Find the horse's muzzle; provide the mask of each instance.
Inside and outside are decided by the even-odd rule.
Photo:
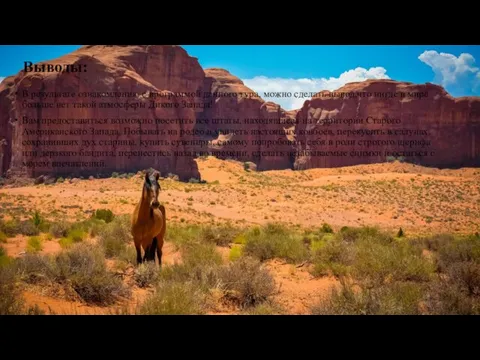
[[[158,201],[153,202],[151,203],[151,207],[155,209],[159,208],[160,204]]]

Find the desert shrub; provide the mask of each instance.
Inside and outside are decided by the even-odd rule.
[[[35,226],[36,227],[38,228],[43,222],[44,220],[43,218],[38,211],[35,211],[31,219],[31,220]]]
[[[43,247],[42,244],[40,237],[36,236],[32,236],[34,237],[30,237],[27,242],[27,252],[31,252],[32,253],[41,251]]]
[[[235,261],[239,259],[242,255],[242,248],[238,246],[233,246],[230,251],[229,256],[229,260],[231,261]]]
[[[244,312],[245,315],[280,315],[284,313],[284,310],[282,309],[278,305],[268,301],[267,301],[254,306],[255,307],[246,308]]]
[[[336,276],[344,276],[348,274],[352,265],[353,265],[355,258],[355,248],[353,244],[345,242],[337,238],[327,238],[329,239],[319,241],[312,243],[312,250],[313,254],[312,259],[313,266],[312,273],[315,276],[322,276],[329,275],[330,273]]]
[[[37,303],[33,306],[30,306],[26,311],[25,315],[45,315],[45,311],[41,310]]]
[[[1,245],[0,247],[0,267],[5,266],[11,263],[11,259],[7,254],[5,250]]]
[[[449,281],[455,283],[459,290],[465,293],[470,296],[480,296],[480,264],[472,261],[465,261],[461,262],[452,263],[446,270]]]
[[[19,259],[15,262],[15,266],[20,277],[22,281],[31,284],[35,284],[44,282],[55,281],[56,275],[56,270],[54,262],[52,257],[38,254],[36,253],[27,253],[25,256]]]
[[[194,283],[197,287],[203,291],[207,290],[218,285],[218,277],[217,270],[222,262],[222,258],[213,244],[204,243],[198,244],[191,244],[182,248],[182,264],[176,264],[169,266],[163,267],[159,275],[160,279],[163,281],[188,282]]]
[[[84,243],[79,243],[73,245],[69,250],[60,252],[54,256],[41,255],[35,254],[28,254],[16,263],[17,270],[23,281],[30,283],[44,283],[53,282],[74,290],[78,296],[88,303],[107,305],[113,303],[118,296],[128,295],[128,293],[121,280],[112,273],[108,271],[106,267],[104,253],[100,247]]]
[[[223,290],[229,291],[238,301],[241,306],[254,306],[267,300],[275,292],[275,283],[268,270],[264,269],[260,261],[250,257],[243,257],[235,262],[222,267],[219,270],[218,276]]]
[[[433,236],[422,239],[425,244],[427,249],[431,251],[437,251],[441,248],[454,241],[455,239],[452,235],[448,234],[438,234]]]
[[[187,244],[196,243],[200,242],[202,237],[202,227],[198,225],[182,225],[173,223],[168,226],[168,230],[166,233],[166,240],[175,244],[177,248],[180,248]]]
[[[99,220],[104,220],[107,224],[113,221],[114,217],[115,217],[112,211],[108,209],[97,209],[91,216]]]
[[[420,304],[422,300],[422,284],[407,282],[397,282],[372,288],[366,287],[361,284],[357,288],[350,282],[343,280],[339,288],[334,287],[331,291],[331,295],[321,299],[312,309],[312,314],[317,315],[400,315],[405,314],[416,315],[421,313],[420,308]]]
[[[118,178],[119,177],[119,173],[117,172],[113,172],[111,175],[112,178]]]
[[[321,240],[312,242],[311,246],[313,255],[312,260],[314,265],[312,273],[316,276],[327,275],[331,273],[336,276],[350,275],[357,279],[373,283],[382,283],[390,280],[397,281],[428,281],[434,271],[434,265],[429,259],[422,256],[422,249],[416,246],[412,246],[412,242],[404,241],[396,241],[391,237],[375,228],[364,227],[366,228],[348,228],[333,236],[327,233]]]
[[[439,271],[445,272],[448,267],[452,264],[460,262],[473,262],[480,263],[480,241],[471,235],[470,237],[464,237],[454,238],[449,241],[444,241],[437,245],[438,251],[437,249],[438,257],[437,255]]]
[[[324,223],[320,229],[320,232],[325,233],[334,233],[334,232],[332,228],[329,224],[325,223]]]
[[[67,222],[63,221],[59,222],[53,222],[50,226],[50,232],[55,238],[59,238],[66,237],[71,226],[72,225]]]
[[[443,279],[440,277],[429,285],[428,291],[425,297],[425,302],[428,314],[439,315],[480,315],[480,298],[477,296],[469,296],[467,292],[460,286],[454,282],[448,279]]]
[[[361,240],[364,241],[373,241],[376,243],[386,244],[390,244],[395,240],[389,235],[381,231],[377,228],[373,227],[362,227],[358,228],[352,227],[343,227],[337,235],[339,239],[346,242],[353,243]]]
[[[404,236],[404,232],[402,228],[400,228],[397,234],[397,238],[398,237],[400,238]]]
[[[2,221],[0,223],[0,229],[3,233],[9,237],[14,237],[18,234],[20,233],[20,227],[19,222],[15,219],[10,219],[12,220]]]
[[[15,273],[13,268],[9,266],[0,266],[0,315],[17,315],[22,314],[23,306],[23,302],[20,295],[19,291],[16,285]]]
[[[55,259],[55,263],[57,272],[57,279],[63,282],[68,282],[81,298],[88,303],[104,304],[108,305],[114,302],[118,296],[126,295],[127,292],[123,285],[122,281],[112,273],[107,270],[103,251],[100,247],[82,243],[73,246],[69,251],[65,251],[58,254]]]
[[[219,246],[227,246],[234,241],[237,237],[243,231],[237,228],[230,225],[220,225],[218,226],[208,226],[202,227],[201,232],[201,237],[202,241],[208,242],[212,242]]]
[[[64,183],[65,181],[66,180],[62,177],[58,177],[60,178],[57,178],[56,182],[59,183]]]
[[[193,183],[196,184],[200,183],[199,179],[194,178],[190,178],[189,181],[189,183]]]
[[[418,249],[411,246],[407,243],[395,243],[384,245],[382,241],[378,242],[370,241],[362,241],[356,245],[356,252],[352,275],[356,278],[373,283],[383,283],[387,281],[428,281],[435,270],[434,264],[429,259],[424,257]]]
[[[205,266],[211,266],[218,265],[222,263],[222,257],[218,252],[213,244],[201,243],[187,246],[182,250],[182,254],[183,262],[186,266],[192,267]]]
[[[66,249],[70,248],[74,243],[73,239],[69,237],[64,237],[59,240],[59,246],[60,244],[61,248]]]
[[[111,222],[99,229],[99,243],[104,249],[106,256],[110,258],[117,256],[128,250],[126,250],[127,245],[133,243],[133,238],[131,234],[130,221],[129,216],[120,216],[116,218]]]
[[[5,243],[7,242],[7,238],[8,238],[6,234],[2,231],[0,231],[0,243]]]
[[[71,239],[72,242],[75,243],[81,242],[85,240],[86,239],[88,234],[84,231],[81,229],[73,228],[69,230],[67,234],[67,238]]]
[[[302,241],[302,236],[282,225],[276,224],[269,224],[262,228],[254,228],[245,233],[246,240],[244,249],[244,253],[258,258],[262,261],[274,258],[281,258],[294,263],[302,261],[309,257],[308,250]]]
[[[139,314],[146,315],[196,315],[205,313],[205,296],[201,290],[191,282],[182,283],[178,282],[167,281],[159,284],[154,294],[149,295],[139,309]]]
[[[28,219],[30,220],[25,220],[18,223],[18,233],[28,236],[34,236],[39,235],[40,232],[39,229],[34,223],[32,219]]]
[[[136,265],[136,251],[134,247],[133,246],[129,246],[127,245],[118,255],[118,259],[132,265]]]
[[[147,287],[152,285],[158,278],[158,272],[156,264],[152,262],[146,262],[137,267],[134,275],[134,279],[137,285],[141,288]]]

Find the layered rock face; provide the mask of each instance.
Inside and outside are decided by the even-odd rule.
[[[480,166],[480,97],[453,98],[442,88],[433,84],[418,85],[387,80],[370,80],[360,83],[351,83],[333,93],[321,92],[299,110],[285,111],[278,105],[260,98],[239,79],[223,69],[204,69],[179,46],[155,45],[101,46],[85,46],[70,54],[45,63],[50,65],[73,64],[87,71],[54,73],[42,72],[22,72],[6,79],[0,85],[0,175],[22,175],[85,176],[118,172],[131,172],[152,167],[165,174],[174,172],[183,180],[200,177],[194,158],[200,153],[209,152],[219,157],[254,162],[259,170],[334,167],[383,162],[390,158],[400,158],[426,166],[447,167]]]
[[[212,94],[211,104],[197,119],[197,128],[202,131],[203,138],[211,141],[202,151],[207,151],[220,158],[234,158],[241,161],[250,161],[256,164],[258,170],[267,170],[292,168],[294,149],[293,143],[288,136],[293,133],[294,113],[285,111],[278,105],[271,102],[265,102],[261,97],[253,95],[254,91],[245,86],[242,81],[225,70],[215,68],[205,70],[206,78],[204,88]]]
[[[185,179],[200,176],[192,155],[175,155],[174,151],[190,152],[191,133],[194,128],[197,110],[187,106],[172,107],[173,103],[194,102],[195,98],[173,96],[172,92],[195,92],[203,87],[204,73],[197,60],[189,56],[183,48],[175,46],[85,46],[66,56],[46,62],[51,65],[64,64],[80,65],[86,72],[66,72],[58,73],[36,72],[20,72],[17,76],[6,79],[0,86],[0,140],[4,138],[2,171],[10,169],[12,173],[33,176],[44,174],[74,174],[85,175],[118,171],[131,171],[153,167],[164,173],[174,173]],[[44,97],[41,93],[71,94],[76,96]],[[182,121],[160,121],[156,119],[182,119]],[[81,161],[84,163],[68,166],[71,161]],[[156,153],[138,153],[142,150]],[[58,123],[61,118],[69,122]],[[50,119],[57,122],[44,123]]]
[[[480,98],[476,97],[453,98],[441,87],[432,84],[418,85],[387,80],[369,80],[361,83],[351,83],[332,93],[325,91],[318,94],[311,100],[306,102],[297,115],[297,123],[295,131],[298,152],[295,161],[294,169],[303,169],[321,167],[334,167],[383,162],[395,158],[403,158],[407,161],[427,166],[446,167],[480,166]]]

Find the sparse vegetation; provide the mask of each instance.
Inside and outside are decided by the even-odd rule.
[[[269,272],[263,268],[261,263],[256,259],[249,257],[244,257],[219,269],[219,278],[221,282],[221,287],[228,292],[230,298],[235,299],[242,307],[255,306],[267,300],[275,292],[275,283]]]
[[[68,224],[70,223],[63,221],[59,221],[61,222],[55,222],[51,224],[49,232],[53,235],[54,238],[59,238],[66,237],[70,228],[71,224]]]
[[[108,209],[97,209],[92,215],[92,217],[96,219],[106,221],[104,222],[109,223],[113,221],[114,217],[114,215],[112,211]]]
[[[117,180],[98,188],[95,181],[72,182],[78,190],[85,188],[93,197],[83,197],[82,191],[72,192],[69,185],[35,187],[35,194],[6,188],[0,193],[0,242],[8,244],[0,248],[0,267],[15,270],[13,289],[31,292],[41,291],[41,296],[58,297],[57,301],[83,301],[90,304],[123,306],[120,297],[140,288],[139,295],[150,294],[134,313],[215,313],[268,314],[304,312],[307,307],[315,314],[480,314],[480,252],[479,245],[480,188],[470,169],[447,171],[415,167],[397,158],[395,163],[378,165],[388,169],[388,174],[380,176],[374,165],[354,168],[264,172],[243,169],[243,163],[234,160],[220,164],[219,180],[207,183],[195,179],[183,182],[162,179],[161,202],[167,206],[167,228],[165,256],[161,269],[151,263],[136,266],[136,253],[130,233],[130,215],[115,214],[104,205],[104,209],[95,210],[98,204],[109,204],[121,212],[129,213],[137,203],[137,196],[121,187],[142,183],[138,173],[131,181]],[[17,308],[20,313],[41,314],[39,307]],[[50,256],[39,253],[43,244],[48,252],[54,251],[58,241],[62,248]],[[210,158],[199,163],[200,167],[213,168]],[[377,223],[389,228],[387,233],[369,225]],[[322,285],[337,285],[328,294]],[[120,179],[130,178],[131,174],[113,174]],[[130,313],[132,304],[128,303],[121,312]],[[424,235],[440,230],[447,233],[433,236]],[[350,226],[339,229],[343,218]],[[321,296],[317,304],[312,295],[318,292]],[[171,180],[179,180],[176,175],[170,174]],[[215,179],[210,172],[206,178]],[[77,250],[86,246],[91,250]]]
[[[158,273],[156,265],[152,262],[148,262],[142,264],[138,266],[135,272],[134,277],[136,283],[139,287],[143,288],[154,284],[158,277]]]
[[[190,282],[183,283],[170,281],[172,282],[163,282],[158,285],[154,294],[150,295],[141,306],[139,310],[139,314],[146,315],[195,315],[204,314],[206,305],[204,293],[200,289]]]
[[[36,236],[35,236],[28,238],[27,247],[27,252],[33,253],[41,251],[43,247],[42,244],[40,237]]]
[[[257,227],[250,230],[244,234],[246,239],[244,249],[244,253],[258,258],[261,261],[276,258],[282,258],[291,262],[300,262],[308,258],[308,250],[303,243],[301,235],[297,233],[293,232],[283,225],[271,223],[262,228]]]
[[[133,243],[132,236],[130,230],[130,220],[128,216],[118,216],[111,222],[105,225],[99,229],[99,243],[104,249],[105,253],[108,258],[119,256],[127,252],[127,245]]]
[[[0,315],[18,315],[22,314],[23,304],[21,300],[19,291],[15,283],[15,274],[13,268],[5,266],[0,266]]]
[[[16,267],[19,274],[24,281],[28,283],[38,283],[47,284],[54,283],[63,285],[66,290],[73,290],[80,298],[89,303],[104,305],[112,304],[119,296],[127,295],[128,293],[121,280],[112,273],[107,270],[103,251],[100,247],[83,243],[72,245],[69,250],[63,251],[53,256],[33,254],[28,254],[16,263]]]

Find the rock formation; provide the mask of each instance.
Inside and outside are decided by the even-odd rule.
[[[211,107],[206,108],[204,112],[199,117],[197,128],[203,130],[204,138],[212,141],[207,151],[220,158],[234,158],[241,161],[253,161],[257,166],[258,170],[266,170],[292,168],[294,149],[293,143],[287,136],[294,131],[292,127],[295,121],[295,112],[287,112],[278,105],[271,102],[265,102],[260,96],[255,96],[253,90],[245,86],[242,81],[225,70],[215,68],[205,70],[206,77],[204,89],[209,90],[213,97]]]
[[[423,85],[387,80],[368,80],[360,83],[351,83],[332,93],[325,91],[318,94],[311,100],[306,102],[297,115],[297,123],[295,131],[298,152],[295,161],[295,169],[303,169],[321,167],[337,167],[361,164],[384,162],[390,158],[404,158],[404,160],[426,166],[451,167],[476,166],[480,165],[480,97],[452,98],[442,87],[428,83]]]
[[[198,168],[191,155],[176,156],[173,151],[189,152],[191,139],[189,134],[194,127],[197,110],[191,107],[170,107],[172,103],[195,102],[196,98],[173,96],[178,92],[195,92],[203,87],[204,73],[197,60],[189,56],[183,48],[176,46],[139,45],[135,46],[85,46],[70,54],[45,63],[52,65],[69,64],[80,65],[86,72],[64,72],[58,73],[21,71],[17,76],[8,78],[0,85],[0,140],[5,139],[8,145],[4,146],[3,169],[10,169],[12,173],[35,177],[44,174],[65,175],[107,173],[115,171],[133,171],[153,167],[164,173],[176,173],[183,179],[199,178]],[[72,97],[32,97],[39,93],[76,94]],[[42,123],[49,119],[67,119],[68,123]],[[156,119],[184,119],[179,121],[157,123]],[[158,143],[154,145],[145,145],[140,142],[150,140]],[[71,161],[82,161],[83,163],[69,166]],[[168,140],[168,143],[158,144],[159,140]],[[157,151],[154,153],[137,153],[141,151]],[[97,119],[106,119],[104,123],[94,121]],[[136,93],[133,97],[121,94]],[[82,125],[80,119],[86,119]],[[147,135],[135,135],[140,132]]]
[[[44,63],[51,65],[72,64],[86,71],[76,72],[21,72],[4,80],[0,85],[0,175],[22,175],[37,177],[42,175],[61,176],[85,176],[118,172],[131,172],[152,167],[165,174],[176,174],[183,180],[200,177],[195,159],[198,154],[208,152],[220,157],[253,162],[259,170],[295,168],[333,167],[382,162],[396,157],[428,166],[455,167],[480,165],[480,97],[453,98],[441,87],[430,84],[419,85],[389,80],[373,80],[349,84],[333,93],[326,91],[320,93],[298,110],[288,111],[255,95],[242,81],[223,69],[202,69],[196,58],[190,56],[180,46],[156,45],[101,46],[83,46],[73,53]]]

